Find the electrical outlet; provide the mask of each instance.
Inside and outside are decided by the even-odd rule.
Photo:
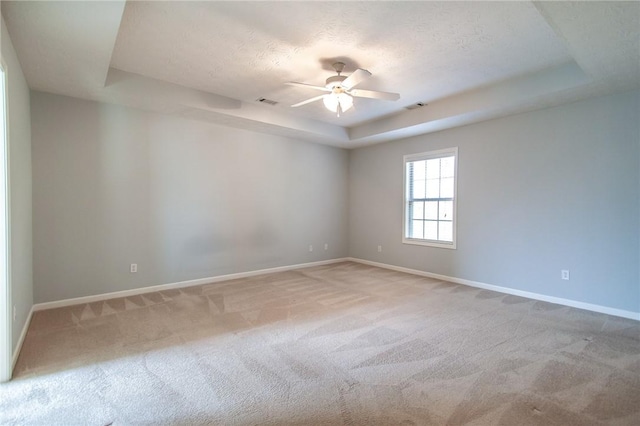
[[[130,267],[130,273],[137,273],[138,265],[136,264],[131,264]]]
[[[328,250],[328,243],[325,243],[324,246],[324,250]]]
[[[313,245],[309,245],[308,251],[311,252],[313,252]]]
[[[561,270],[561,279],[564,280],[569,280],[570,278],[570,274],[569,270]]]
[[[377,251],[380,252],[382,252],[382,246],[380,245],[378,245]]]

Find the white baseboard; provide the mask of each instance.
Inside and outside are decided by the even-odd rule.
[[[63,307],[106,300],[116,298],[133,296],[147,293],[187,287],[243,278],[304,268],[324,265],[348,261],[348,258],[333,259],[271,268],[238,273],[217,276],[164,284],[101,294],[41,303],[35,304],[32,309],[33,312],[43,310]]]
[[[624,310],[557,297],[499,286],[490,284],[458,278],[393,265],[356,258],[349,257],[347,260],[363,264],[412,274],[465,285],[469,286],[528,298],[567,306],[615,316],[640,321],[640,312],[636,312]]]
[[[21,332],[20,336],[13,353],[11,371],[13,371],[15,367],[17,361],[25,339],[34,311],[35,311],[33,305],[30,310],[24,325]]]

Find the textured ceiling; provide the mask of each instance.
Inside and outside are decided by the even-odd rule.
[[[111,102],[243,128],[349,147],[437,130],[489,118],[640,86],[640,3],[634,2],[283,2],[12,2],[2,1],[2,12],[29,85],[34,89]],[[402,98],[395,102],[356,98],[354,108],[338,118],[317,102],[293,109],[290,105],[320,94],[312,90],[284,85],[288,80],[323,85],[326,78],[334,74],[330,64],[339,59],[346,63],[345,75],[360,67],[374,74],[357,88],[397,92]],[[270,107],[255,101],[263,97],[279,102]],[[430,105],[408,112],[404,107],[422,102]]]
[[[428,101],[531,71],[557,65],[571,59],[564,45],[531,3],[524,2],[498,3],[489,7],[481,3],[410,2],[401,4],[385,2],[345,3],[233,2],[186,3],[182,2],[127,3],[112,60],[112,67],[249,102],[263,96],[280,102],[284,108],[319,93],[283,85],[288,81],[298,81],[321,85],[334,73],[330,66],[336,57],[347,63],[346,74],[359,66],[373,73],[373,77],[360,87],[400,93],[402,100],[395,102],[357,100],[355,111],[339,118],[327,113],[321,102],[298,108],[295,113],[347,127],[392,112],[412,103]]]

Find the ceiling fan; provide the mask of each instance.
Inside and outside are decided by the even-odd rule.
[[[400,98],[399,94],[395,93],[384,92],[360,89],[353,88],[372,75],[369,71],[362,69],[358,69],[347,77],[340,74],[344,71],[345,64],[341,62],[337,62],[332,65],[338,74],[328,78],[325,86],[317,86],[303,83],[293,82],[289,82],[286,84],[323,91],[329,93],[314,97],[292,105],[292,107],[297,107],[322,99],[325,107],[331,111],[336,112],[339,118],[341,112],[348,111],[353,105],[353,97],[359,97],[394,101]]]

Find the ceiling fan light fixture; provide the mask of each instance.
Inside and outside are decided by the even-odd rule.
[[[338,94],[338,98],[341,108],[342,111],[346,111],[350,109],[353,105],[353,97],[345,93]]]
[[[327,109],[333,112],[339,113],[340,112],[344,112],[350,109],[353,105],[353,98],[349,95],[343,92],[344,93],[335,93],[329,94],[324,96],[323,101],[324,104]],[[339,111],[337,110],[340,106]]]
[[[328,95],[324,95],[323,100],[325,107],[329,110],[336,113],[338,104],[338,99],[335,95],[331,94],[326,94]]]

